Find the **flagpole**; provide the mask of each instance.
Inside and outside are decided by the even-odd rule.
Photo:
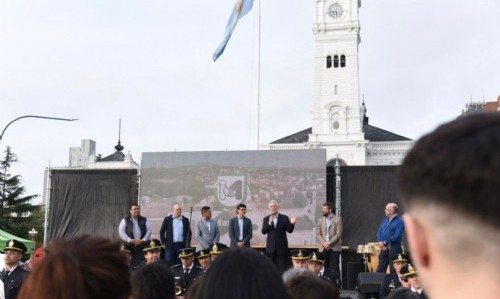
[[[261,8],[261,0],[258,0],[257,14],[258,16],[258,34],[257,57],[257,68],[258,66],[257,73],[257,150],[259,150],[260,138],[260,75],[261,69],[260,71],[261,66],[260,59],[260,52],[261,44],[260,46],[261,38],[261,16],[260,12]]]

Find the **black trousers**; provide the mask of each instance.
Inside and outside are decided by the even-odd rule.
[[[272,260],[274,264],[276,264],[280,272],[281,273],[282,273],[287,269],[289,268],[289,263],[292,263],[288,260],[290,260],[288,251],[285,252],[287,253],[281,253],[281,254],[276,250],[273,251],[275,252],[267,253],[266,253],[268,257]]]
[[[340,261],[340,256],[341,252],[339,251],[325,250],[323,252],[325,256],[325,267],[329,268],[334,272],[336,279],[336,283],[339,288],[341,286],[341,282]]]

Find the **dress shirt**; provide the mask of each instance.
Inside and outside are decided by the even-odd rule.
[[[173,217],[173,242],[183,242],[183,226],[182,217],[176,218]]]

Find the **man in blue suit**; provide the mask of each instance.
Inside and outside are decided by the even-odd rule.
[[[289,217],[285,215],[278,213],[278,205],[275,200],[271,200],[268,205],[270,214],[263,219],[262,233],[267,234],[266,243],[266,254],[272,259],[274,263],[278,265],[279,270],[283,273],[287,267],[287,265],[289,258],[288,242],[286,232],[291,233],[293,232],[296,219],[295,216]]]
[[[231,219],[229,223],[229,229],[230,247],[250,247],[250,240],[252,237],[252,223],[249,218],[245,217],[246,209],[246,205],[241,203],[236,207],[236,212],[237,216]]]

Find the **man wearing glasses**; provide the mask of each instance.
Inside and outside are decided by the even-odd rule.
[[[230,218],[229,227],[230,247],[250,247],[250,240],[252,237],[252,223],[249,218],[245,217],[246,209],[246,205],[241,203],[236,207],[236,212],[237,216],[231,219]]]
[[[386,217],[382,220],[377,234],[378,244],[381,250],[379,257],[379,264],[377,270],[377,272],[385,273],[389,264],[389,256],[401,254],[402,252],[402,240],[404,229],[404,224],[398,213],[399,208],[397,204],[393,203],[387,203],[385,210]]]

